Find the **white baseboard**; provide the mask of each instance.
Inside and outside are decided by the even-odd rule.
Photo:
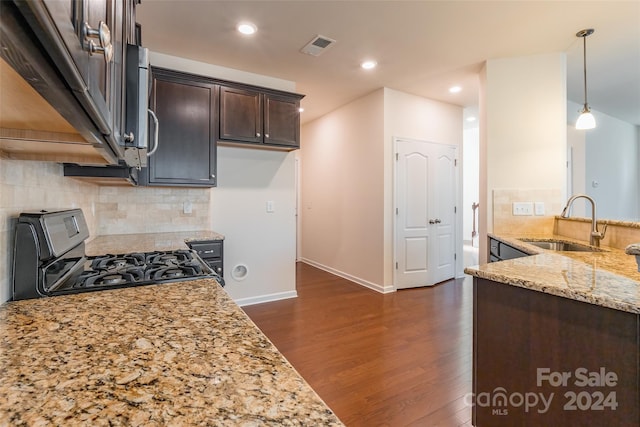
[[[365,287],[378,292],[383,293],[389,293],[397,291],[393,286],[385,286],[379,285],[363,279],[359,278],[319,263],[302,257],[300,261],[308,264],[312,266],[348,280]]]
[[[242,298],[234,300],[240,307],[245,306],[263,303],[298,297],[296,290],[290,291],[263,295],[254,297]]]

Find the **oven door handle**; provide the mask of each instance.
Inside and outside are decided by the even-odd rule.
[[[87,260],[86,256],[82,256],[76,264],[66,273],[52,284],[52,285],[43,289],[47,293],[54,291],[64,284],[70,276],[74,274],[80,269],[84,269],[84,264]]]

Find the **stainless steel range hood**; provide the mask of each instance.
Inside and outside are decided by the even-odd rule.
[[[141,173],[137,168],[129,166],[123,163],[116,166],[90,166],[66,163],[64,165],[64,176],[70,177],[102,186],[136,186],[140,184]]]

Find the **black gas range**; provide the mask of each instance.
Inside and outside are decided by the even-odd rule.
[[[85,242],[89,236],[88,228],[83,214],[80,209],[50,212],[22,213],[18,219],[15,237],[13,273],[13,300],[18,300],[127,287],[197,279],[210,277],[216,279],[223,286],[224,282],[193,250],[185,249],[169,251],[157,251],[85,256]]]

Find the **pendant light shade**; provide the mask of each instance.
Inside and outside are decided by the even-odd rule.
[[[592,129],[596,127],[596,123],[593,114],[589,111],[588,106],[584,105],[588,108],[582,110],[581,113],[576,122],[576,129],[583,130]]]
[[[576,123],[576,128],[581,130],[592,129],[596,127],[596,123],[587,101],[587,81],[586,58],[586,37],[594,33],[594,29],[585,29],[577,32],[575,36],[583,38],[583,53],[584,87],[584,102],[583,109],[579,112],[581,113]]]

